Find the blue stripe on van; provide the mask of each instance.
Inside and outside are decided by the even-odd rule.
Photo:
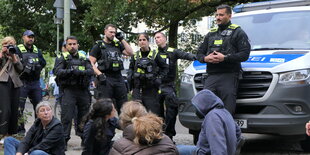
[[[271,54],[267,55],[260,55],[250,56],[248,60],[246,62],[242,62],[242,68],[272,68],[276,66],[303,56],[305,55],[303,54]],[[205,70],[206,68],[206,64],[204,63],[200,63],[199,61],[195,61],[193,64],[193,67],[197,70]]]

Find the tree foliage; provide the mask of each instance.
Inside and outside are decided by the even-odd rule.
[[[152,31],[147,31],[152,33],[163,30],[168,31],[170,45],[177,47],[177,42],[178,26],[185,26],[190,27],[194,22],[199,20],[203,17],[213,13],[217,5],[225,3],[231,5],[239,3],[249,2],[261,0],[237,0],[233,1],[227,0],[73,0],[78,10],[71,10],[71,34],[79,38],[80,49],[88,51],[92,46],[95,40],[98,40],[103,32],[104,26],[109,23],[116,24],[124,33],[135,35],[132,29],[140,23],[144,22]],[[54,52],[56,48],[56,26],[53,20],[56,10],[53,6],[54,0],[2,0],[0,3],[0,32],[2,36],[13,35],[20,44],[21,42],[22,33],[27,29],[32,29],[36,35],[36,45],[44,51]],[[60,36],[62,36],[63,27],[61,24],[60,29]]]

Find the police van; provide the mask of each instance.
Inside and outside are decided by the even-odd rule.
[[[251,54],[247,61],[242,63],[243,75],[240,81],[237,98],[236,113],[233,117],[244,133],[259,133],[281,135],[305,135],[305,123],[310,120],[310,16],[310,0],[273,0],[275,1],[258,2],[241,5],[234,7],[234,13],[231,20],[233,24],[240,25],[243,30],[247,33],[251,44]],[[191,98],[199,91],[203,89],[203,77],[206,76],[206,65],[195,60],[184,72],[181,76],[181,80],[179,96],[180,101],[179,116],[181,124],[189,129],[190,133],[194,135],[194,140],[197,140],[197,136],[201,127],[202,120],[195,116],[194,108],[190,103]]]

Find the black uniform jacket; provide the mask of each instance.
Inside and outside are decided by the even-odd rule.
[[[28,152],[29,153],[35,150],[41,150],[47,152],[48,154],[55,155],[64,155],[65,146],[65,142],[62,124],[61,123],[57,118],[53,117],[53,118],[49,124],[47,125],[45,129],[43,129],[43,127],[39,118],[36,119],[34,123],[29,130],[24,138],[19,145],[17,152],[21,152],[23,154]]]

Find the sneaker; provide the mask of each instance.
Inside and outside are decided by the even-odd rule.
[[[244,144],[246,140],[245,137],[241,136],[238,142],[237,148],[236,151],[236,155],[239,155],[241,151],[241,149]]]
[[[2,138],[0,141],[0,145],[3,145],[4,143],[4,139],[6,138]]]

